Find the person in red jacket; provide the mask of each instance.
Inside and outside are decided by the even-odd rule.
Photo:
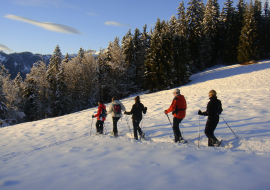
[[[175,96],[170,107],[166,110],[165,109],[165,114],[167,114],[171,112],[174,116],[173,121],[173,130],[175,138],[175,141],[176,143],[182,141],[180,140],[184,140],[181,134],[179,127],[179,125],[183,119],[186,115],[186,111],[187,107],[185,98],[184,96],[180,94],[180,90],[179,89],[175,89],[173,92],[174,96]]]
[[[97,134],[103,134],[103,126],[105,119],[106,121],[106,117],[105,113],[106,111],[106,107],[101,100],[100,102],[99,100],[98,105],[98,110],[96,115],[92,115],[92,119],[93,118],[97,117],[96,128]]]

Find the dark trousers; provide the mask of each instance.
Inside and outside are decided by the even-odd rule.
[[[135,120],[137,119],[133,120],[133,124],[134,134],[134,138],[137,139],[138,139],[137,130],[141,136],[142,132],[142,131],[140,127],[139,126],[141,120]]]
[[[174,117],[173,120],[173,130],[175,138],[175,142],[178,142],[180,139],[181,136],[182,138],[181,133],[179,127],[179,125],[183,119],[181,119]]]
[[[118,133],[117,124],[117,123],[120,118],[121,117],[112,117],[113,123],[113,133],[116,134]]]
[[[216,128],[219,121],[219,116],[214,116],[216,117],[208,117],[208,119],[206,123],[205,131],[204,131],[206,136],[208,137],[208,146],[213,146],[213,144],[215,144],[218,140],[214,135],[214,131]]]
[[[103,133],[103,127],[104,121],[98,120],[97,119],[96,126],[97,133],[101,132],[99,133]]]

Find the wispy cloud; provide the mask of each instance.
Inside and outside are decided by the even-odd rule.
[[[88,12],[85,14],[92,16],[99,16],[99,15],[93,12]]]
[[[107,21],[106,20],[105,25],[115,26],[124,27],[129,27],[130,25],[123,24],[113,21]]]
[[[13,0],[13,3],[19,5],[28,6],[45,7],[51,7],[51,6],[59,8],[60,7],[65,8],[69,8],[78,9],[77,6],[65,3],[65,2],[62,1],[64,0]]]
[[[48,30],[61,33],[76,34],[81,35],[82,33],[78,30],[74,28],[67,26],[59,24],[47,22],[40,22],[32,20],[27,18],[14,15],[5,15],[5,17],[11,19],[20,21],[28,23],[45,29]]]
[[[7,51],[12,52],[12,50],[6,46],[2,44],[0,44],[0,50],[4,50]]]

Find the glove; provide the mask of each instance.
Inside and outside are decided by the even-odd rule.
[[[198,115],[203,115],[203,114],[201,110],[199,110],[198,113]]]
[[[92,114],[92,118],[95,118],[94,114],[93,116]]]
[[[147,111],[147,107],[145,107],[146,112]]]
[[[125,112],[124,110],[124,114],[127,114],[126,110]]]
[[[164,113],[167,114],[167,110],[165,110]]]

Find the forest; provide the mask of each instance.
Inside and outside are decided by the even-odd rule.
[[[113,95],[122,98],[141,91],[154,92],[180,86],[188,83],[190,75],[218,64],[233,64],[253,62],[270,58],[270,16],[268,4],[268,0],[262,5],[262,1],[256,0],[248,3],[240,0],[234,8],[232,0],[226,0],[221,10],[217,0],[210,0],[205,4],[200,0],[191,0],[186,9],[183,0],[179,5],[176,16],[173,15],[169,21],[157,19],[155,27],[148,30],[146,24],[141,32],[137,27],[134,32],[129,30],[121,40],[117,37],[109,43],[107,49],[101,49],[97,57],[90,54],[86,54],[84,49],[80,48],[77,57],[70,58],[68,54],[62,55],[60,47],[57,45],[48,64],[42,61],[36,62],[24,79],[18,74],[14,81],[7,70],[0,62],[0,126],[6,126],[24,122],[33,121],[51,117],[55,117],[86,109],[97,105],[97,101],[110,102]]]

